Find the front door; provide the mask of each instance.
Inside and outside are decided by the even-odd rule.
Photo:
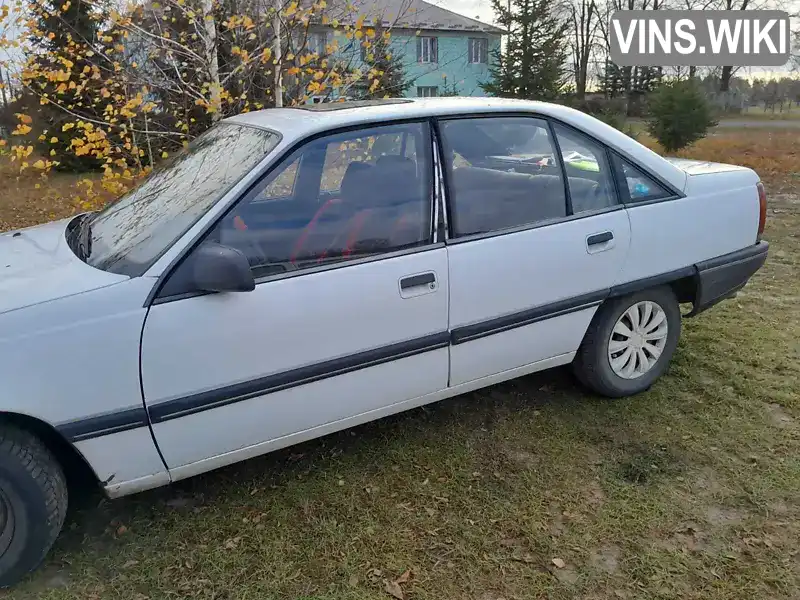
[[[592,317],[622,269],[631,237],[627,214],[617,201],[605,148],[573,130],[533,117],[487,117],[445,120],[441,124],[447,180],[450,227],[448,246],[450,274],[451,386],[503,373],[510,375],[569,362],[579,346]]]
[[[209,234],[207,239],[240,249],[248,257],[257,282],[254,292],[187,294],[179,266],[150,310],[142,335],[142,386],[157,443],[174,477],[183,477],[376,417],[446,388],[448,375],[448,274],[446,249],[433,240],[433,195],[430,136],[427,123],[409,123],[351,131],[311,141],[283,160],[264,180],[225,215]]]

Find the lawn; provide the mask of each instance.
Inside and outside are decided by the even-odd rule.
[[[800,147],[796,133],[728,130],[700,142],[682,155],[754,166],[764,175],[771,196],[766,237],[772,245],[769,261],[739,296],[684,324],[682,340],[669,373],[647,393],[614,402],[594,397],[579,389],[565,369],[541,373],[344,432],[155,491],[112,502],[89,492],[75,498],[64,532],[42,570],[5,597],[51,599],[150,598],[358,600],[404,597],[414,600],[621,599],[773,600],[800,597],[800,294]],[[0,207],[0,222],[8,228],[69,213],[69,202],[56,200],[70,182],[65,178],[36,202],[27,182],[10,177]]]

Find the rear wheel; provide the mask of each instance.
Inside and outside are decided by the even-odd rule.
[[[621,397],[636,394],[649,388],[666,370],[677,346],[681,327],[681,316],[678,301],[670,287],[666,286],[646,290],[608,301],[602,305],[592,322],[573,363],[573,370],[580,381],[594,392],[610,397]]]
[[[0,587],[7,587],[15,583],[39,565],[59,534],[65,518],[67,506],[67,485],[62,469],[46,446],[35,435],[11,425],[0,424]]]

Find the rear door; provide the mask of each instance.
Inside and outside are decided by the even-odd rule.
[[[392,412],[447,387],[448,365],[447,299],[448,283],[446,248],[433,240],[431,148],[428,123],[412,123],[346,132],[311,141],[285,160],[208,233],[208,239],[239,249],[249,258],[257,284],[252,292],[201,294],[192,292],[190,270],[176,269],[149,311],[143,333],[141,358],[143,390],[155,437],[173,477],[182,477]]]
[[[606,149],[575,130],[534,117],[485,116],[445,120],[440,123],[446,177],[449,225],[448,253],[450,270],[451,386],[506,372],[510,375],[569,362],[573,358],[592,317],[622,268],[630,242],[628,217],[618,202]]]

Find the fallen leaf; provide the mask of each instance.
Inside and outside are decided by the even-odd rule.
[[[235,549],[238,545],[241,539],[240,537],[234,537],[236,538],[231,538],[227,540],[223,543],[225,548],[230,550]]]
[[[405,600],[405,595],[401,587],[398,583],[394,581],[384,580],[384,590],[389,594],[395,598],[399,600]]]
[[[139,565],[139,561],[135,560],[130,560],[123,564],[123,569],[127,569],[137,565],[138,563]]]
[[[349,577],[348,581],[348,585],[351,587],[357,587],[359,582],[359,579],[357,575],[354,574]]]
[[[553,566],[554,564],[557,568],[561,569],[565,568],[566,564],[564,560],[560,558],[553,558],[552,560]]]
[[[411,570],[406,570],[400,577],[395,580],[395,583],[400,584],[402,584],[408,582],[412,574]]]

